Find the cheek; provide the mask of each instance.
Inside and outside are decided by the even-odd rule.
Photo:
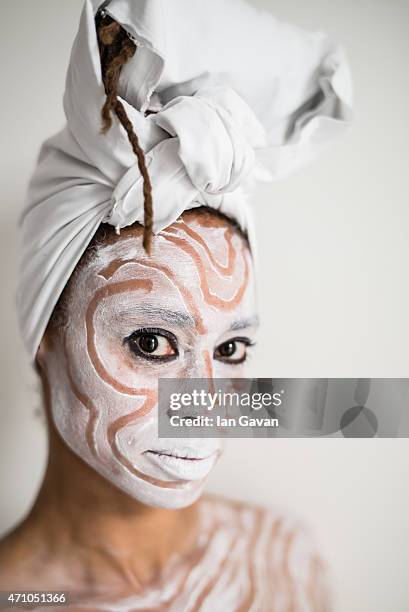
[[[90,453],[94,456],[101,456],[109,454],[110,450],[116,454],[116,441],[123,430],[131,425],[136,438],[138,426],[146,432],[146,422],[152,422],[157,401],[156,392],[154,381],[146,381],[143,376],[134,373],[131,382],[126,376],[118,377],[112,373],[111,368],[115,373],[116,352],[110,353],[111,358],[105,363],[100,359],[98,342],[95,346],[95,352],[88,350],[86,338],[83,339],[84,345],[78,351],[78,343],[69,338],[66,343],[66,356],[70,391],[76,405],[82,406],[82,413],[85,418],[85,438]],[[120,371],[127,370],[126,365],[121,365]],[[122,364],[122,358],[120,354],[117,358]],[[118,353],[123,349],[117,348]]]
[[[126,457],[144,449],[156,432],[156,392],[154,384],[147,384],[143,377],[134,373],[133,382],[134,388],[126,394],[123,389],[123,385],[105,371],[104,364],[100,363],[98,353],[98,341],[96,345],[96,358],[89,350],[89,338],[84,323],[84,311],[79,308],[74,311],[70,321],[70,326],[56,347],[47,357],[46,366],[51,398],[51,409],[53,420],[58,431],[68,446],[83,459],[109,478],[115,478],[126,461]]]
[[[81,454],[86,454],[88,450],[93,445],[86,442],[87,426],[92,410],[92,406],[88,396],[84,393],[76,392],[81,398],[76,397],[72,390],[71,383],[68,376],[65,360],[53,356],[48,365],[47,372],[52,383],[51,388],[51,411],[53,420],[57,430],[70,447]]]

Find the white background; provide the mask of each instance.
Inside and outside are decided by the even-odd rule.
[[[255,202],[260,248],[260,306],[262,325],[257,356],[252,360],[252,372],[260,376],[384,376],[409,376],[409,297],[407,273],[409,258],[408,110],[409,106],[409,3],[403,0],[253,0],[279,17],[310,29],[323,29],[345,44],[352,66],[356,96],[356,119],[348,134],[314,165],[284,182],[260,189]],[[263,504],[284,506],[309,521],[333,568],[338,612],[406,612],[409,608],[409,498],[408,491],[409,445],[407,440],[321,440],[233,441],[211,479],[209,490]],[[46,444],[36,380],[31,372],[19,338],[13,304],[17,270],[17,219],[40,142],[63,125],[62,96],[66,66],[81,7],[81,0],[1,1],[2,34],[0,38],[1,184],[0,237],[2,291],[1,308],[0,532],[15,524],[26,512],[39,485],[45,460]]]

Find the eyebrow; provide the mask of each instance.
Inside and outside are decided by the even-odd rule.
[[[181,311],[177,311],[166,308],[151,305],[146,303],[144,304],[140,304],[134,305],[121,311],[117,316],[125,316],[140,315],[159,320],[182,327],[195,327],[196,323],[193,317],[188,313]]]
[[[237,321],[233,322],[230,328],[231,331],[235,331],[251,327],[255,327],[259,325],[259,319],[257,315],[247,318],[241,319]]]

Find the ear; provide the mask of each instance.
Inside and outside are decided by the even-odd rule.
[[[35,366],[37,371],[40,376],[44,372],[45,374],[45,367],[46,357],[49,353],[52,345],[52,341],[48,330],[46,330],[40,342],[35,358]]]
[[[50,351],[50,347],[52,343],[49,332],[46,332],[40,342],[34,361],[34,367],[38,376],[39,376],[41,382],[42,394],[44,404],[45,412],[48,421],[50,424],[51,414],[51,393],[47,371],[47,360],[49,359]]]

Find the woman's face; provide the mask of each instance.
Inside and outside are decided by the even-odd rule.
[[[227,378],[245,375],[245,361],[256,330],[255,292],[252,259],[245,241],[224,221],[213,215],[200,215],[192,211],[154,238],[151,257],[143,253],[141,228],[125,230],[113,243],[100,247],[95,258],[81,269],[70,287],[67,298],[67,326],[48,344],[42,358],[51,392],[51,411],[57,429],[70,448],[103,476],[134,498],[148,505],[173,508],[189,505],[200,495],[206,478],[220,454],[220,441],[216,439],[162,439],[158,437],[157,386],[159,378]]]

